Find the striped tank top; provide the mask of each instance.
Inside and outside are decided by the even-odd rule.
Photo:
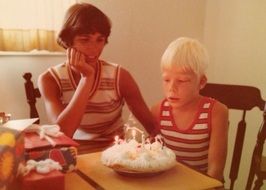
[[[119,76],[120,68],[117,64],[107,63],[103,61],[99,61],[97,67],[98,67],[98,71],[96,75],[96,78],[91,95],[87,103],[86,109],[81,121],[80,126],[75,132],[72,139],[79,140],[90,140],[95,141],[99,140],[103,143],[105,141],[113,141],[115,135],[123,135],[124,131],[123,130],[122,109],[124,101],[120,95],[119,88]],[[67,64],[63,63],[50,68],[49,67],[49,71],[53,77],[56,81],[60,89],[61,93],[61,98],[62,104],[66,106],[70,101],[78,85],[75,81],[70,68]]]
[[[199,106],[198,111],[189,129],[183,130],[178,129],[174,121],[171,107],[167,101],[168,100],[164,100],[161,105],[160,116],[160,131],[164,139],[166,146],[170,148],[175,152],[177,161],[185,164],[195,169],[203,172],[207,172],[208,166],[208,153],[210,137],[211,125],[211,114],[212,108],[216,100],[207,97],[203,97]]]

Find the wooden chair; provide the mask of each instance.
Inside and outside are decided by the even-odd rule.
[[[250,190],[252,186],[255,175],[257,176],[257,180],[255,182],[254,190],[259,190],[263,184],[263,180],[265,180],[266,178],[266,156],[263,156],[263,151],[264,143],[266,139],[266,104],[265,106],[263,116],[263,121],[261,125],[260,129],[257,135],[257,141],[253,152],[250,169],[249,173],[248,182],[247,180],[246,190]]]
[[[233,109],[242,111],[242,117],[239,123],[238,123],[236,136],[233,153],[229,177],[230,179],[230,189],[232,190],[234,188],[234,184],[238,176],[240,162],[241,158],[244,139],[246,127],[246,122],[245,120],[246,112],[250,110],[255,107],[257,107],[261,110],[265,109],[264,108],[265,102],[261,97],[260,90],[254,87],[248,86],[235,85],[221,84],[208,83],[200,92],[202,95],[212,97],[218,100],[224,104],[230,109]]]
[[[24,74],[23,77],[26,81],[24,84],[25,90],[27,101],[30,107],[30,118],[39,118],[39,115],[36,106],[36,99],[41,97],[41,95],[38,88],[35,88],[33,82],[31,81],[32,75],[32,74],[28,72]],[[40,122],[39,120],[34,123],[40,124],[38,123]]]

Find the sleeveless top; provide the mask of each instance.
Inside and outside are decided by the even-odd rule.
[[[91,140],[95,141],[99,140],[103,143],[105,141],[113,141],[115,135],[123,135],[124,131],[123,130],[122,109],[124,101],[120,95],[119,88],[119,79],[120,67],[116,64],[107,63],[103,61],[99,61],[97,65],[98,69],[93,87],[90,98],[88,100],[86,108],[79,127],[75,132],[72,139],[79,140]],[[60,89],[61,93],[61,98],[62,104],[66,106],[70,101],[76,89],[78,84],[76,84],[70,68],[69,66],[64,63],[50,68],[49,67],[49,71],[53,77],[56,81]]]
[[[207,172],[208,166],[208,153],[210,137],[211,125],[211,112],[214,104],[216,100],[207,97],[203,97],[200,102],[198,109],[193,121],[189,128],[185,130],[181,130],[176,126],[173,115],[172,110],[170,105],[166,99],[162,101],[160,112],[160,122],[159,129],[160,127],[160,132],[164,138],[165,145],[170,148],[175,152],[177,161],[185,164],[195,169],[203,172]]]

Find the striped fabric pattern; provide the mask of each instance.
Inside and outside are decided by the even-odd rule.
[[[107,63],[103,61],[99,61],[97,67],[98,65],[98,70],[95,82],[93,86],[92,94],[90,98],[87,103],[85,112],[82,118],[80,126],[74,134],[73,138],[77,140],[90,140],[95,141],[99,140],[103,143],[114,139],[114,135],[122,135],[123,131],[122,109],[124,102],[120,95],[118,85],[120,68],[117,64]],[[71,71],[69,67],[65,64],[61,64],[48,69],[56,81],[60,88],[62,93],[61,99],[63,104],[67,105],[70,101],[74,94],[78,84],[77,85],[75,81]]]
[[[171,107],[167,101],[167,100],[162,101],[160,113],[160,131],[164,139],[166,146],[170,148],[174,151],[176,155],[177,161],[184,163],[195,169],[203,172],[207,172],[208,166],[208,153],[210,137],[211,123],[211,111],[215,100],[207,97],[203,97],[199,105],[199,110],[195,117],[192,125],[186,130],[180,130],[176,125],[173,118]]]

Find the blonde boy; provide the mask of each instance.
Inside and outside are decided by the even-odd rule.
[[[206,50],[199,41],[186,37],[182,37],[172,42],[165,51],[162,57],[161,64],[161,68],[163,83],[163,90],[165,98],[152,107],[152,112],[157,122],[160,132],[164,137],[166,145],[175,152],[177,160],[190,166],[195,169],[203,172],[219,180],[223,181],[223,172],[225,164],[227,151],[228,121],[228,109],[225,105],[214,99],[207,97],[200,96],[200,89],[204,88],[207,81],[205,73],[208,63],[208,56]]]

